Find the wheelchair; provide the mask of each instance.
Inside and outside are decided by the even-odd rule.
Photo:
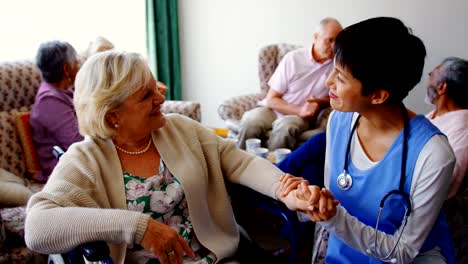
[[[242,185],[232,183],[227,185],[228,192],[232,199],[237,201],[244,205],[248,204],[260,207],[274,214],[279,216],[283,219],[287,230],[290,247],[290,264],[301,263],[299,252],[303,249],[303,238],[302,234],[304,230],[298,227],[305,225],[312,231],[314,227],[314,223],[310,222],[303,224],[299,222],[296,212],[290,211],[284,204]],[[83,264],[85,259],[89,262],[99,262],[105,264],[112,264],[113,262],[110,256],[110,251],[106,242],[102,241],[97,241],[84,244],[65,254],[59,254],[49,255],[48,264]],[[268,256],[256,242],[252,240],[243,228],[239,225],[241,241],[238,247],[251,256],[256,255],[261,258],[264,258],[274,264],[274,260],[270,260],[271,256]],[[52,152],[57,160],[65,153],[60,147],[55,146]],[[312,248],[305,248],[311,252]]]
[[[110,251],[108,246],[106,242],[102,241],[96,241],[84,244],[65,254],[59,254],[49,255],[48,264],[81,264],[85,263],[84,258],[89,262],[99,262],[103,264],[114,264],[110,256]]]
[[[260,215],[258,221],[271,221],[274,216],[281,218],[283,223],[282,236],[286,236],[289,243],[289,264],[309,263],[312,257],[313,239],[315,223],[310,221],[305,222],[301,222],[298,217],[296,212],[290,210],[282,203],[274,199],[260,193],[245,186],[238,184],[229,183],[227,185],[231,200],[238,205],[233,208],[237,219],[242,214],[242,210],[249,207],[252,208],[259,208],[264,210],[269,213],[266,215]],[[244,224],[242,221],[238,224]]]
[[[108,246],[106,242],[102,241],[94,241],[81,245],[69,252],[64,254],[53,254],[49,255],[47,264],[80,264],[85,263],[84,259],[89,262],[99,262],[103,264],[112,264],[113,262],[110,256],[110,251]],[[58,146],[54,146],[52,152],[54,156],[57,160],[64,154],[64,150]]]

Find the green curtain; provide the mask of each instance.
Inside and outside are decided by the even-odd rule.
[[[178,11],[177,0],[146,0],[146,19],[147,45],[150,64],[152,70],[158,80],[166,84],[169,88],[166,97],[169,100],[182,100],[181,74],[180,69],[180,58],[178,28]]]

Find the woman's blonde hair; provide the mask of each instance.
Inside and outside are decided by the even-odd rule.
[[[115,133],[115,127],[106,120],[107,114],[117,110],[127,98],[142,88],[148,85],[153,78],[153,76],[145,60],[139,54],[135,53],[112,51],[107,51],[95,55],[88,59],[81,68],[76,77],[75,84],[74,103],[78,120],[79,130],[81,134],[105,139],[112,138]]]

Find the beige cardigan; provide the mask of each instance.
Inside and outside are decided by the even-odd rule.
[[[29,202],[25,230],[25,239],[28,247],[36,251],[48,254],[66,252],[79,245],[89,241],[103,240],[109,242],[112,258],[117,263],[123,263],[127,245],[141,242],[150,216],[141,213],[127,210],[123,174],[115,147],[111,140],[107,140],[85,137],[84,141],[73,144],[62,157],[43,190],[32,197]],[[216,255],[218,260],[231,256],[235,253],[239,240],[239,233],[234,217],[224,182],[225,178],[231,182],[243,184],[271,197],[275,197],[274,193],[279,185],[278,177],[283,173],[267,160],[252,156],[236,148],[232,143],[217,136],[211,130],[188,118],[174,114],[166,115],[167,124],[152,134],[153,141],[166,165],[180,181],[187,199],[190,216],[197,237],[202,244]]]

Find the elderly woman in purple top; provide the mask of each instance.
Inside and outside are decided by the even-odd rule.
[[[37,178],[46,181],[55,166],[57,162],[52,153],[52,147],[59,146],[66,151],[72,143],[83,140],[78,130],[77,119],[73,103],[73,86],[76,75],[79,69],[79,64],[76,51],[68,42],[52,41],[40,45],[36,58],[36,63],[41,72],[42,82],[35,99],[35,102],[31,112],[30,123],[32,131],[32,137],[37,151],[40,168],[41,169]]]

